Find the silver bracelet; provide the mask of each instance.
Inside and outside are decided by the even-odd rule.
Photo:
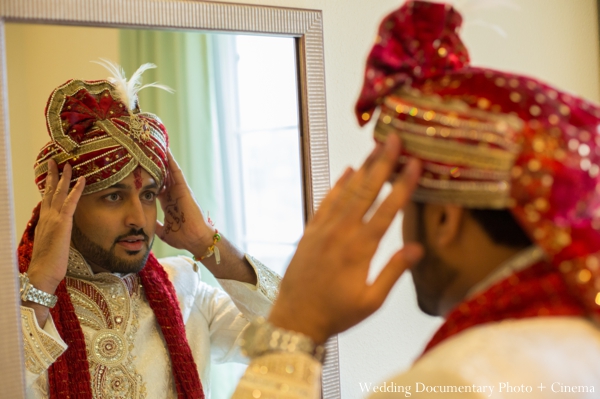
[[[270,352],[282,352],[291,353],[302,352],[314,357],[319,363],[323,361],[325,354],[325,348],[321,345],[316,345],[312,339],[305,335],[297,332],[282,329],[274,326],[261,317],[253,321],[243,334],[242,338],[239,341],[243,354],[250,358],[254,358]]]
[[[29,278],[26,273],[21,273],[19,277],[20,281],[20,296],[23,302],[27,302],[27,301],[36,303],[47,307],[52,308],[56,305],[58,299],[56,295],[50,294],[40,290],[36,288],[29,282]]]

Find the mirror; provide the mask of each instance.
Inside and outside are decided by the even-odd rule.
[[[105,79],[110,73],[101,67],[85,61],[85,56],[108,58],[123,66],[129,77],[143,63],[152,62],[159,68],[145,72],[144,82],[158,81],[174,89],[174,94],[150,88],[139,93],[141,110],[158,115],[169,131],[170,147],[198,200],[218,229],[240,250],[257,258],[282,276],[303,230],[303,207],[296,74],[295,45],[293,38],[188,32],[63,26],[7,23],[6,32],[10,130],[14,197],[17,233],[24,231],[32,210],[40,199],[32,179],[27,179],[38,152],[49,140],[44,113],[34,111],[43,109],[43,97],[72,77],[94,80]],[[245,368],[231,363],[211,367],[211,394],[214,399],[228,399]],[[158,258],[188,253],[171,247],[156,239],[152,250]],[[214,286],[220,286],[207,269],[201,268],[202,280]],[[68,42],[69,46],[53,46],[62,42]]]
[[[171,147],[200,203],[224,234],[242,250],[251,254],[282,275],[302,232],[303,225],[329,187],[328,171],[320,12],[292,10],[310,23],[298,30],[298,20],[289,16],[290,10],[208,3],[167,2],[171,13],[162,11],[162,24],[148,24],[149,20],[158,19],[157,2],[135,5],[141,9],[127,17],[131,20],[107,23],[91,8],[78,15],[78,26],[61,26],[60,19],[74,21],[64,14],[59,20],[45,13],[42,2],[37,0],[26,16],[19,7],[4,6],[5,77],[8,81],[8,98],[2,97],[5,114],[8,106],[10,129],[2,132],[11,141],[12,173],[0,166],[0,178],[9,206],[0,210],[6,225],[12,226],[11,246],[3,249],[7,265],[0,276],[1,288],[7,287],[15,316],[19,317],[15,290],[14,249],[33,208],[39,199],[31,168],[38,151],[48,140],[43,112],[48,96],[54,88],[72,78],[91,80],[107,78],[107,71],[88,61],[106,57],[124,66],[128,76],[143,62],[154,62],[159,68],[145,73],[145,82],[158,81],[175,89],[173,95],[149,88],[139,95],[142,110],[158,114],[170,133]],[[244,368],[227,366],[212,368],[212,394],[214,398],[228,397]],[[329,342],[330,361],[326,368],[330,383],[324,385],[324,396],[329,397],[328,390],[337,390],[337,342]],[[177,11],[205,12],[206,20],[192,25],[177,20]],[[20,338],[12,318],[0,325],[0,335],[17,343]],[[218,28],[210,24],[219,9],[233,12],[231,21],[218,20]],[[178,253],[158,242],[153,249],[159,258]],[[22,377],[8,382],[20,395]],[[11,348],[13,358],[21,360],[20,345]],[[125,29],[117,25],[139,25],[145,29]],[[247,13],[250,9],[270,11],[265,14]],[[166,26],[184,28],[176,31],[160,30]],[[318,59],[319,63],[307,62],[307,54]],[[41,25],[48,18],[59,25]],[[118,6],[119,1],[106,1],[106,6]],[[243,32],[216,33],[211,29]],[[285,18],[279,19],[278,11],[286,11]],[[213,284],[207,271],[201,275]],[[136,15],[142,15],[148,20],[140,21]],[[246,19],[240,28],[240,16]]]

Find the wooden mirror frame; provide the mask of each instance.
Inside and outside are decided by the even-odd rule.
[[[0,7],[0,139],[0,222],[7,228],[0,231],[0,301],[2,308],[0,315],[0,351],[2,358],[0,369],[0,383],[3,397],[24,398],[25,393],[23,349],[21,332],[16,251],[17,243],[14,222],[11,158],[8,112],[7,67],[4,23],[10,22],[126,28],[176,29],[200,30],[210,32],[239,32],[294,37],[296,44],[298,73],[300,129],[301,133],[305,213],[308,220],[330,187],[328,144],[326,109],[322,14],[321,10],[310,10],[184,0],[2,0]],[[327,343],[328,354],[323,373],[323,398],[340,398],[340,385],[337,336]]]

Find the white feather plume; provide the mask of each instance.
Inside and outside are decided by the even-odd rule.
[[[108,80],[115,85],[118,97],[121,101],[125,103],[130,111],[136,109],[137,95],[142,89],[149,87],[155,87],[171,93],[175,92],[172,88],[155,82],[143,85],[142,84],[142,75],[146,70],[156,68],[156,65],[151,63],[146,63],[140,66],[130,79],[128,80],[122,67],[117,64],[106,59],[101,58],[100,61],[91,61],[94,63],[101,65],[112,74],[108,78]]]

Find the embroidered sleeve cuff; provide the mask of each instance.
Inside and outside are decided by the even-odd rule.
[[[51,317],[46,321],[44,329],[40,328],[37,322],[34,311],[30,307],[21,306],[21,312],[22,328],[24,347],[24,353],[26,370],[34,374],[40,374],[49,368],[52,363],[67,349],[67,346],[58,333]]]
[[[253,268],[257,276],[257,288],[272,304],[278,296],[281,281],[281,277],[258,260],[250,255],[246,254],[245,257]]]
[[[285,353],[270,353],[252,360],[236,389],[231,399],[253,398],[270,399],[315,399],[320,398],[320,388],[321,364],[310,356],[302,353],[289,354]]]
[[[257,284],[253,285],[233,280],[223,279],[217,279],[222,287],[229,295],[237,307],[244,315],[247,319],[252,320],[257,317],[267,317],[271,307],[278,294],[281,277],[253,257],[246,255],[246,258],[255,271],[257,278]]]

